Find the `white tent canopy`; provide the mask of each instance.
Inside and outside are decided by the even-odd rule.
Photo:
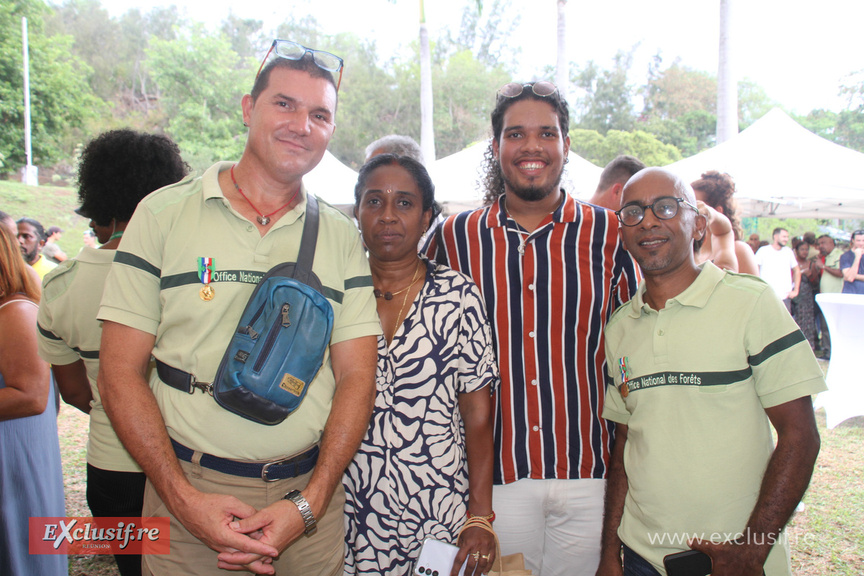
[[[864,155],[819,137],[798,124],[779,108],[775,108],[733,138],[715,147],[665,167],[690,182],[699,179],[702,173],[711,170],[729,173],[736,182],[736,197],[742,216],[792,218],[824,218],[853,219],[864,218]]]
[[[357,181],[357,172],[341,162],[329,151],[325,151],[323,158],[315,168],[303,177],[303,181],[308,191],[332,205],[341,208],[354,205],[354,188]]]
[[[444,205],[448,213],[452,213],[481,206],[483,193],[479,181],[483,171],[482,162],[489,143],[485,140],[474,144],[457,153],[435,161],[429,169],[430,174],[436,187],[436,200]],[[582,199],[589,197],[596,188],[602,169],[570,151],[569,156],[570,162],[566,165],[561,185],[571,194]]]

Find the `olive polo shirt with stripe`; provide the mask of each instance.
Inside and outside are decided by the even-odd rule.
[[[96,318],[106,278],[116,251],[84,247],[79,255],[60,264],[45,276],[43,283],[42,296],[37,317],[39,354],[47,362],[58,365],[67,365],[82,359],[92,393],[87,450],[87,463],[102,470],[129,472],[140,472],[141,468],[126,450],[117,436],[102,405],[96,382],[99,365],[99,352],[101,341],[101,323]]]
[[[743,531],[757,499],[765,470],[774,446],[765,409],[826,390],[825,380],[804,336],[771,288],[759,278],[722,271],[709,262],[691,285],[657,312],[644,302],[645,282],[629,304],[617,309],[606,327],[606,348],[609,379],[603,417],[629,426],[624,458],[628,487],[619,534],[623,542],[662,572],[663,556],[688,549],[688,537],[725,540]],[[768,576],[789,574],[788,548],[775,545],[764,568]]]
[[[99,317],[155,335],[154,358],[194,375],[198,381],[211,382],[249,296],[265,272],[278,263],[296,261],[305,217],[306,190],[297,206],[281,217],[263,237],[252,223],[231,207],[218,184],[218,174],[232,166],[228,161],[211,166],[202,176],[185,180],[152,193],[140,203],[125,232],[107,281]],[[335,385],[329,350],[300,407],[278,426],[263,426],[222,409],[209,394],[181,392],[161,382],[154,372],[150,383],[171,438],[188,447],[224,458],[243,460],[268,460],[299,452],[318,442],[330,411]],[[336,209],[319,200],[320,224],[313,268],[335,313],[331,344],[381,333],[372,287],[371,273],[356,226]],[[199,262],[203,258],[213,258],[210,285],[214,294],[212,300],[202,299]]]

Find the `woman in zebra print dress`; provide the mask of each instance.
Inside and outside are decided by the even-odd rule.
[[[490,333],[479,291],[466,276],[418,257],[417,244],[437,212],[432,182],[422,165],[409,158],[382,154],[362,167],[355,192],[355,212],[367,247],[383,332],[378,343],[377,397],[370,428],[344,478],[346,489],[346,574],[409,575],[423,540],[430,537],[460,546],[453,575],[467,556],[466,573],[490,570],[496,546],[490,533],[478,528],[468,528],[456,539],[468,514],[490,517],[493,461],[491,393],[499,382]]]

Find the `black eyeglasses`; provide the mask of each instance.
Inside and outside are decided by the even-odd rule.
[[[277,57],[292,60],[301,60],[307,53],[311,53],[314,63],[320,68],[326,71],[339,74],[336,86],[337,93],[341,84],[342,73],[344,68],[344,63],[343,59],[331,53],[324,51],[309,48],[292,41],[275,39],[263,60],[256,75],[256,80],[272,52]]]
[[[537,96],[545,98],[554,94],[558,91],[557,87],[552,83],[547,81],[541,81],[533,83],[523,83],[513,82],[503,85],[498,91],[499,97],[512,98],[520,97],[526,87],[530,87],[533,93]]]
[[[675,217],[679,210],[679,205],[683,203],[698,213],[698,208],[684,199],[669,196],[656,199],[652,204],[644,206],[637,203],[627,204],[615,213],[622,225],[629,227],[636,226],[644,219],[645,211],[650,208],[656,218],[663,220],[667,220]]]

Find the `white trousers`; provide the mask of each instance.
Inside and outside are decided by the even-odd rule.
[[[542,480],[525,479],[506,485],[493,486],[493,509],[496,514],[494,527],[499,539],[503,555],[520,552],[524,553],[526,568],[533,570],[534,576],[594,576],[599,563],[605,489],[605,479]]]

